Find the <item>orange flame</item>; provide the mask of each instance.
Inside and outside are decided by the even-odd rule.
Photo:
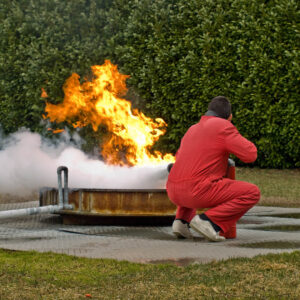
[[[48,95],[44,88],[41,88],[42,91],[41,96],[43,98],[47,98],[48,96]]]
[[[57,134],[55,133],[60,133],[66,131],[63,129],[55,129],[49,128],[46,130],[51,131],[53,132],[51,133]]]
[[[105,125],[109,133],[105,141],[101,144],[102,149],[101,153],[103,157],[108,164],[122,165],[135,165],[158,164],[165,162],[174,162],[175,158],[172,154],[163,155],[158,151],[151,152],[150,150],[159,137],[165,133],[167,124],[160,118],[152,119],[135,109],[131,109],[131,102],[119,97],[127,92],[125,80],[130,76],[121,74],[117,71],[117,66],[106,60],[102,66],[96,65],[91,67],[94,77],[93,81],[86,81],[80,85],[78,74],[74,73],[66,80],[63,88],[65,96],[63,102],[58,105],[47,103],[45,110],[50,121],[59,123],[65,121],[70,123],[75,127],[83,127],[90,124],[96,132],[101,124]]]

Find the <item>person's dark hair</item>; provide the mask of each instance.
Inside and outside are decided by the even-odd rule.
[[[210,103],[209,102],[208,109],[209,111],[213,111],[217,116],[226,119],[228,119],[231,113],[231,105],[229,101],[226,97],[222,96],[218,96],[214,98],[213,98]]]

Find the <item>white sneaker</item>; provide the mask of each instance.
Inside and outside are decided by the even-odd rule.
[[[186,238],[190,239],[193,238],[193,237],[189,229],[189,228],[188,224],[184,224],[181,220],[175,219],[172,226],[173,233],[178,237],[176,238],[180,238],[182,239]]]
[[[225,237],[219,235],[219,232],[216,232],[209,221],[203,220],[198,216],[200,215],[196,215],[191,221],[190,224],[191,228],[192,228],[196,231],[201,234],[205,237],[211,241],[215,241],[216,242],[225,240]]]

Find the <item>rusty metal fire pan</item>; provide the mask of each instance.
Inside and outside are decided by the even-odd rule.
[[[73,206],[73,210],[62,210],[58,212],[63,218],[64,224],[76,224],[123,225],[132,226],[141,225],[170,225],[174,219],[176,211],[176,207],[168,198],[166,190],[162,189],[143,190],[143,189],[128,190],[124,189],[69,189],[68,203]],[[44,188],[40,190],[40,206],[51,205],[58,203],[58,190],[54,188]]]

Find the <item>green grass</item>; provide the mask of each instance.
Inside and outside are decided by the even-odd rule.
[[[273,206],[296,207],[300,207],[300,169],[286,170],[267,169],[249,168],[236,168],[236,179],[253,183],[257,185],[261,191],[261,199],[259,205]]]
[[[299,299],[300,295],[300,252],[296,251],[289,254],[258,256],[252,259],[241,258],[184,267],[179,267],[169,264],[161,265],[141,264],[102,259],[91,259],[48,253],[24,252],[0,250],[0,299],[87,299],[86,294],[90,294],[93,299],[231,299]]]

